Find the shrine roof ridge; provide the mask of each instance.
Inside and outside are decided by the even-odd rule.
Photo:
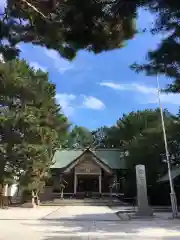
[[[89,151],[93,154],[105,164],[111,168],[112,169],[126,169],[125,159],[124,158],[123,152],[121,149],[109,148],[111,149],[103,148],[98,148],[94,149],[90,148],[82,149],[84,148],[80,149],[57,149],[53,157],[53,166],[52,164],[51,168],[58,168],[60,169],[65,168],[75,161],[77,159],[84,154]]]

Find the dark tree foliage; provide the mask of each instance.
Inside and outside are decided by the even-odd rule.
[[[57,147],[59,147],[65,136],[68,128],[68,122],[66,117],[61,112],[60,106],[56,104],[55,93],[56,95],[55,86],[48,79],[48,74],[41,71],[36,71],[28,66],[28,64],[24,61],[13,60],[5,63],[0,63],[0,184],[5,184],[11,179],[18,178],[21,184],[28,190],[39,190],[44,183],[46,177],[48,177],[49,170],[52,163],[52,157]]]
[[[165,159],[166,161],[165,151],[162,128],[161,123],[161,118],[159,109],[152,110],[148,109],[143,111],[132,112],[128,114],[121,117],[114,126],[110,127],[104,127],[99,129],[95,132],[94,137],[97,143],[97,146],[107,148],[118,148],[125,152],[125,158],[128,169],[134,170],[135,165],[140,164],[144,164],[147,169],[147,173],[148,183],[153,184],[156,182],[159,176],[166,172],[166,168]],[[179,142],[180,130],[179,125],[180,121],[179,118],[171,114],[166,110],[164,112],[164,118],[167,132],[169,152],[171,161],[173,165],[179,164],[180,159]]]
[[[86,128],[85,127],[77,126],[77,125],[72,128],[72,129],[68,134],[66,140],[62,146],[65,148],[74,149],[83,149],[88,147],[92,147],[93,139],[91,132]]]
[[[180,1],[161,0],[163,1],[145,1],[149,2],[148,7],[149,10],[156,14],[154,26],[151,30],[153,34],[163,34],[162,40],[159,44],[156,49],[148,52],[147,59],[146,63],[136,63],[132,65],[132,68],[136,70],[137,72],[144,71],[147,75],[151,75],[162,74],[174,79],[173,83],[167,86],[167,91],[176,93],[180,92],[180,57],[179,53],[180,47],[180,24],[179,26],[180,18]]]
[[[10,59],[18,55],[18,50],[16,46],[19,42],[31,43],[57,50],[61,56],[71,59],[75,56],[77,51],[83,49],[97,53],[104,51],[122,47],[124,41],[132,38],[135,32],[134,19],[136,16],[136,5],[128,6],[127,2],[123,2],[117,7],[117,3],[113,1],[109,4],[96,0],[17,0],[8,0],[4,14],[1,15],[0,26],[1,31],[0,36],[0,40],[8,40],[5,42],[0,41],[0,50],[6,59]]]

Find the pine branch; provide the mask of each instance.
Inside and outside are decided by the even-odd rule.
[[[20,0],[23,1],[25,3],[36,12],[42,16],[46,21],[47,19],[47,17],[33,5],[26,0]]]

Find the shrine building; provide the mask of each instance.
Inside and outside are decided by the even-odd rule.
[[[60,180],[62,177],[65,182],[64,195],[72,195],[78,197],[82,196],[105,195],[110,193],[110,185],[114,184],[113,190],[111,189],[114,193],[119,192],[117,193],[123,192],[123,177],[126,170],[126,167],[124,159],[124,155],[121,150],[117,149],[92,149],[88,148],[84,150],[56,150],[53,159],[53,165],[51,166],[52,176],[51,182],[45,186],[52,190],[52,194],[59,194],[60,190]]]

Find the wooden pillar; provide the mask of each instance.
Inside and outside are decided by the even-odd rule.
[[[64,188],[61,188],[61,199],[63,199],[64,193]]]
[[[101,195],[102,191],[102,178],[100,174],[99,176],[99,192]]]
[[[74,194],[76,194],[77,188],[77,175],[75,171],[74,172]]]

